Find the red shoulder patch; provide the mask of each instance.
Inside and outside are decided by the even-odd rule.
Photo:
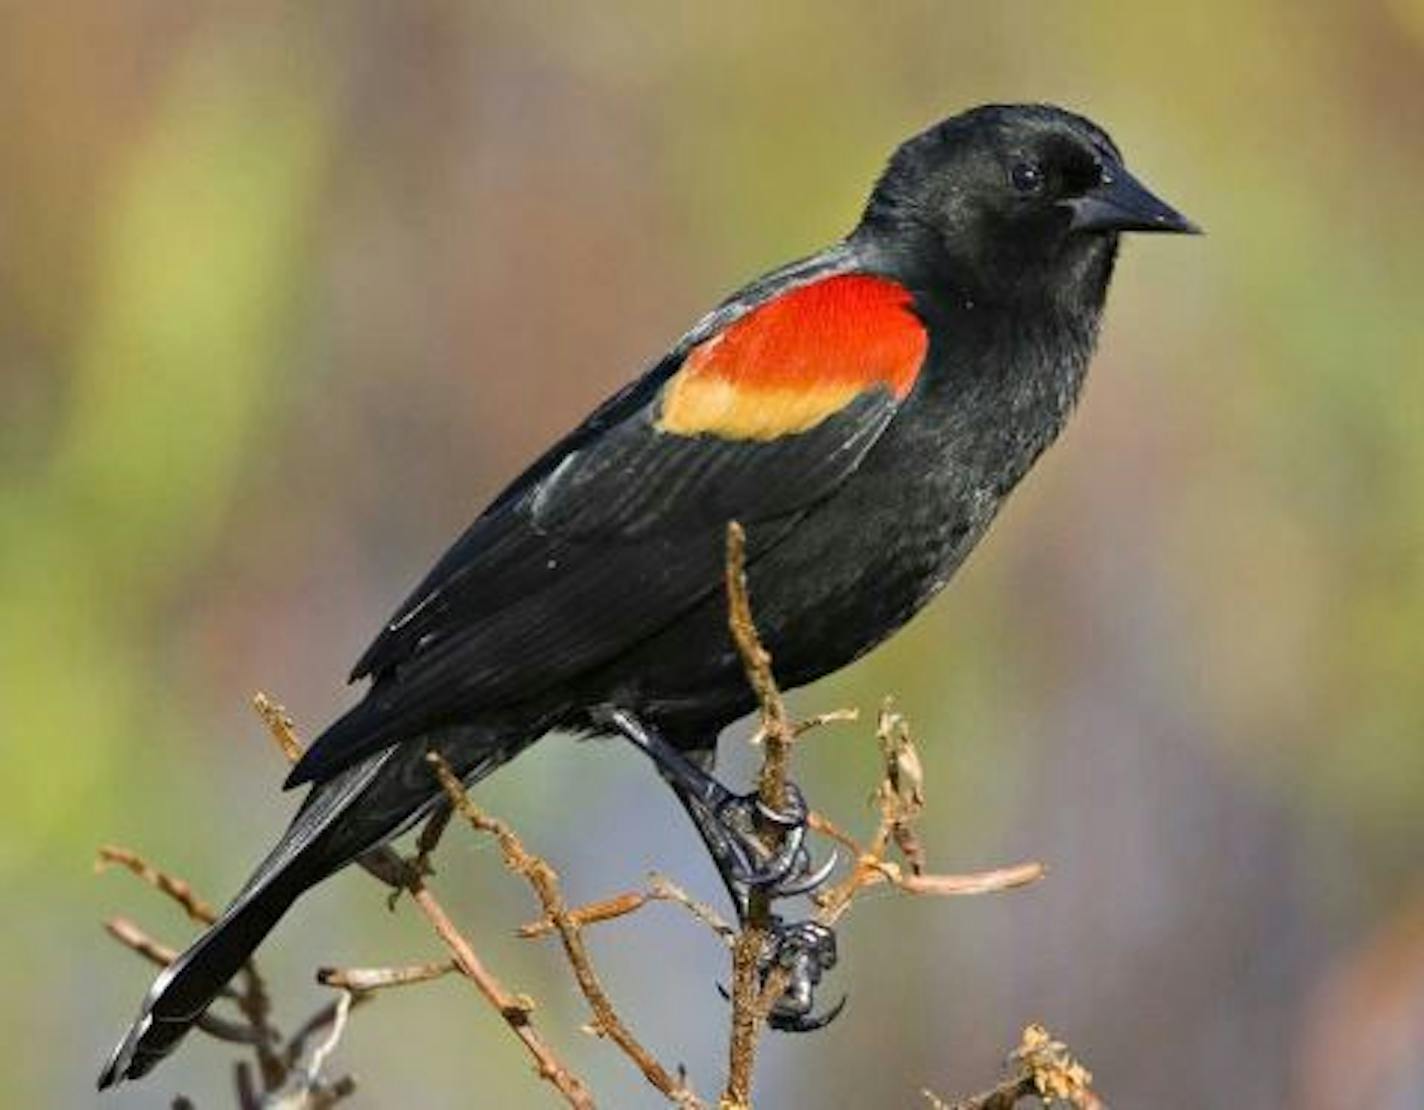
[[[850,274],[831,277],[792,290],[754,309],[690,351],[680,370],[664,385],[658,429],[680,435],[712,434],[726,438],[767,440],[804,431],[844,408],[861,394],[881,386],[901,398],[909,393],[922,365],[929,339],[923,324],[911,310],[911,293],[890,278]]]

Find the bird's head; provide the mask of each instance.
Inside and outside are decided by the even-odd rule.
[[[1084,117],[1047,105],[988,105],[953,117],[908,140],[897,150],[873,191],[857,236],[868,238],[923,272],[943,274],[951,283],[997,297],[1051,290],[1060,295],[1102,296],[1120,233],[1134,231],[1197,233],[1198,227],[1139,183],[1125,168],[1119,150],[1104,130]]]

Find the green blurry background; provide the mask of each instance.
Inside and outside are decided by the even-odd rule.
[[[253,689],[273,690],[309,734],[352,699],[340,679],[375,628],[448,540],[532,453],[640,367],[726,290],[847,230],[883,158],[898,140],[949,112],[990,99],[1057,100],[1105,123],[1144,178],[1209,229],[1205,240],[1128,242],[1082,413],[942,601],[893,644],[798,701],[817,710],[897,694],[927,754],[931,860],[950,870],[1042,857],[1052,875],[1029,893],[946,904],[870,899],[841,932],[848,1014],[821,1036],[768,1041],[760,1080],[767,1106],[916,1106],[922,1085],[957,1094],[985,1085],[1025,1021],[1044,1020],[1084,1054],[1114,1106],[1155,1108],[1424,1106],[1424,433],[1424,4],[1213,1],[1190,6],[897,3],[160,3],[0,4],[0,755],[9,831],[0,848],[6,910],[0,1071],[13,1106],[89,1106],[98,1062],[132,1014],[151,972],[100,933],[101,916],[125,911],[174,942],[188,935],[174,912],[121,875],[90,875],[96,843],[137,846],[219,899],[231,893],[290,811],[276,758],[246,706]],[[554,741],[522,759],[480,794],[563,869],[574,899],[621,890],[658,866],[712,897],[716,883],[683,819],[640,760],[619,747]],[[515,1043],[457,981],[390,996],[357,1017],[334,1065],[360,1074],[359,1106],[547,1105]],[[612,988],[656,1048],[710,1094],[722,1073],[721,955],[705,935],[664,909],[593,936]],[[624,1060],[576,1031],[585,1015],[551,949],[508,939],[531,905],[485,843],[456,834],[441,853],[439,885],[508,980],[540,998],[544,1023],[612,1106],[656,1105]],[[299,906],[266,951],[288,1025],[321,996],[309,977],[317,963],[404,963],[438,951],[409,909],[389,915],[369,881],[345,875]],[[801,777],[822,806],[864,820],[873,749],[864,730],[823,735],[805,749]],[[227,1048],[195,1037],[168,1067],[105,1104],[229,1106]]]

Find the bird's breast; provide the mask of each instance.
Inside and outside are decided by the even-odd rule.
[[[898,630],[947,583],[988,528],[1005,499],[1063,428],[1080,393],[1093,336],[1038,336],[1021,331],[1009,342],[981,341],[974,351],[943,342],[917,389],[848,482],[800,523],[794,534],[753,569],[752,586],[761,585],[761,620],[767,622],[788,682],[805,682],[844,665]]]
[[[777,677],[787,688],[807,683],[846,665],[890,636],[919,611],[950,579],[989,526],[1005,498],[1063,426],[1081,383],[1087,350],[1039,344],[1009,357],[978,364],[953,345],[931,350],[932,364],[853,475],[798,520],[790,533],[749,567],[750,598],[758,628],[772,653]],[[609,696],[625,698],[663,726],[703,742],[754,703],[726,630],[725,599],[715,590],[695,610],[640,647],[614,670],[620,685]]]

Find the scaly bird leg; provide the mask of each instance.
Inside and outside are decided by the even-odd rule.
[[[741,921],[746,922],[749,889],[760,886],[775,899],[809,893],[824,884],[838,861],[834,852],[822,866],[813,869],[805,838],[809,810],[800,789],[789,783],[787,812],[770,811],[755,794],[736,795],[694,760],[624,709],[611,709],[599,715],[598,722],[617,731],[650,757],[679,798],[711,855]],[[791,970],[791,981],[767,1019],[774,1030],[809,1033],[830,1023],[842,1011],[844,998],[822,1014],[813,1015],[815,988],[837,960],[835,935],[831,929],[811,921],[786,923],[776,916],[761,967],[762,979],[777,965]],[[757,831],[758,820],[774,823],[785,831],[780,849],[769,852]]]

